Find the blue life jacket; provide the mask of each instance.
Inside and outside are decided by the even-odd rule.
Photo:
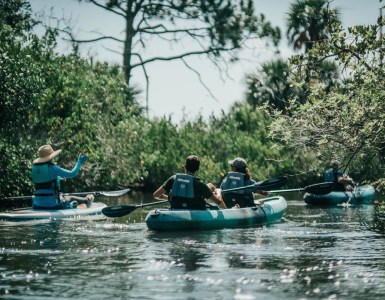
[[[329,168],[329,169],[325,171],[324,176],[324,181],[327,182],[337,182],[337,181],[334,170],[332,169],[334,168]]]
[[[195,197],[193,182],[194,178],[193,176],[185,174],[176,174],[176,175],[170,194],[172,197],[193,198]]]
[[[341,173],[339,170],[334,170],[333,168],[329,168],[329,169],[325,171],[324,176],[324,181],[327,182],[331,182],[335,183],[335,187],[334,190],[340,191],[344,191],[346,190],[344,184],[338,182],[338,177],[343,175]]]
[[[227,208],[231,208],[237,205],[241,208],[246,207],[254,207],[255,205],[253,197],[253,193],[250,188],[248,189],[240,190],[226,193],[222,193],[222,197],[227,207]],[[221,185],[221,189],[224,191],[229,189],[243,187],[245,186],[245,174],[238,172],[229,172]]]
[[[195,177],[187,174],[176,174],[174,182],[170,192],[170,200],[171,208],[184,209],[195,209],[202,210],[206,209],[206,204],[205,200],[201,197],[197,197],[195,192],[194,183],[196,179]]]
[[[40,196],[49,196],[58,195],[60,190],[60,178],[51,178],[49,175],[49,169],[53,164],[49,162],[45,163],[39,164],[33,164],[32,169],[32,180],[35,185],[35,195]]]
[[[229,172],[224,180],[222,185],[221,186],[222,190],[226,190],[230,189],[237,188],[245,186],[244,181],[244,175],[243,173],[235,172]],[[234,191],[234,193],[240,194],[244,194],[245,192],[244,190],[240,190],[238,191]]]

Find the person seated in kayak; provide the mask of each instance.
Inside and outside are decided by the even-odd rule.
[[[251,178],[251,174],[247,164],[246,160],[240,157],[236,158],[227,162],[231,165],[231,170],[226,176],[220,185],[219,189],[216,189],[215,185],[209,182],[209,186],[212,191],[216,190],[217,192],[222,198],[228,208],[236,207],[239,208],[247,207],[251,207],[255,206],[254,198],[254,194],[268,195],[268,192],[260,190],[256,187],[247,188],[232,192],[225,193],[221,191],[223,191],[235,188],[238,188],[256,184],[256,182]],[[263,204],[263,200],[261,198],[258,202],[258,204]]]
[[[339,163],[337,160],[333,159],[330,163],[330,167],[325,171],[324,176],[324,181],[327,182],[332,182],[336,184],[336,190],[339,191],[353,191],[354,189],[355,184],[352,178],[351,178],[347,175],[342,173],[339,169]]]
[[[159,187],[153,194],[152,196],[170,200],[171,208],[180,209],[191,209],[206,210],[206,203],[205,199],[211,199],[221,208],[226,209],[224,202],[214,193],[210,189],[210,188],[197,177],[195,175],[200,166],[200,161],[198,157],[194,155],[189,155],[186,160],[184,167],[185,173],[176,174],[172,176]]]
[[[43,145],[38,150],[38,158],[33,161],[32,172],[32,180],[35,185],[35,190],[32,207],[36,209],[55,209],[76,208],[78,203],[87,204],[87,207],[91,207],[94,197],[92,194],[85,197],[67,196],[65,197],[60,194],[60,179],[73,178],[79,173],[82,165],[89,158],[85,155],[81,155],[78,160],[75,166],[72,170],[66,170],[53,163],[52,160],[61,153],[61,150],[54,151],[50,145]]]

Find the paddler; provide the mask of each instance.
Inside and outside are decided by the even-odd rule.
[[[82,166],[89,158],[85,155],[80,155],[76,164],[72,170],[66,170],[55,164],[54,165],[53,159],[61,153],[61,150],[54,151],[51,145],[43,145],[38,150],[38,158],[33,161],[32,172],[32,180],[35,185],[35,191],[32,205],[34,209],[57,209],[76,208],[78,203],[82,203],[87,205],[87,207],[91,207],[94,196],[91,194],[85,197],[69,196],[64,197],[60,192],[60,179],[74,178],[79,172]]]

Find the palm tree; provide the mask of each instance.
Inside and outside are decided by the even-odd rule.
[[[280,58],[263,63],[261,68],[258,72],[249,74],[247,77],[247,83],[248,89],[245,101],[253,107],[259,107],[268,104],[268,107],[282,111],[283,113],[287,113],[287,109],[289,104],[289,100],[295,98],[301,103],[306,102],[306,90],[293,86],[290,81],[290,69],[287,61]],[[313,68],[314,76],[310,78],[315,84],[322,83],[325,89],[329,90],[332,86],[336,86],[338,84],[339,72],[337,65],[333,62],[329,61],[323,61],[318,68]]]
[[[333,22],[340,21],[338,9],[330,9],[328,0],[296,0],[296,2],[291,5],[287,20],[287,27],[288,25],[287,36],[289,41],[295,50],[298,50],[305,46],[305,52],[307,52],[313,47],[313,43],[319,41],[324,40],[328,38],[328,25]]]
[[[269,107],[276,108],[284,112],[288,104],[288,99],[295,94],[295,90],[291,86],[289,80],[289,72],[290,72],[288,64],[285,60],[279,58],[277,59],[263,63],[261,68],[258,72],[248,75],[247,80],[248,90],[246,98],[247,102],[254,107],[261,106],[265,104],[269,104]]]

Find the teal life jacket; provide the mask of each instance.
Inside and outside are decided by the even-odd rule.
[[[35,196],[49,196],[58,195],[60,190],[60,177],[55,178],[51,179],[49,175],[49,169],[52,163],[48,162],[47,163],[37,164],[33,164],[32,169],[32,180],[35,185]]]
[[[206,209],[206,204],[205,200],[201,197],[196,197],[194,187],[195,177],[187,174],[176,174],[170,193],[170,198],[171,208],[186,209],[197,209],[202,210]]]
[[[229,172],[226,177],[226,178],[221,186],[222,190],[226,190],[230,189],[237,188],[245,186],[244,181],[244,174],[239,172]],[[240,194],[244,194],[245,192],[244,190],[240,190],[238,191],[234,191],[234,193]]]
[[[337,182],[337,181],[334,170],[332,169],[334,168],[329,168],[329,169],[325,171],[324,176],[324,181],[327,182]]]
[[[176,174],[176,175],[170,194],[173,197],[194,198],[195,196],[193,183],[194,177],[190,175],[184,174]]]
[[[326,170],[324,174],[324,181],[327,182],[331,182],[335,183],[335,187],[334,190],[341,191],[345,191],[345,185],[339,182],[338,181],[338,177],[343,175],[341,173],[339,170],[335,170],[332,168],[330,168]]]

